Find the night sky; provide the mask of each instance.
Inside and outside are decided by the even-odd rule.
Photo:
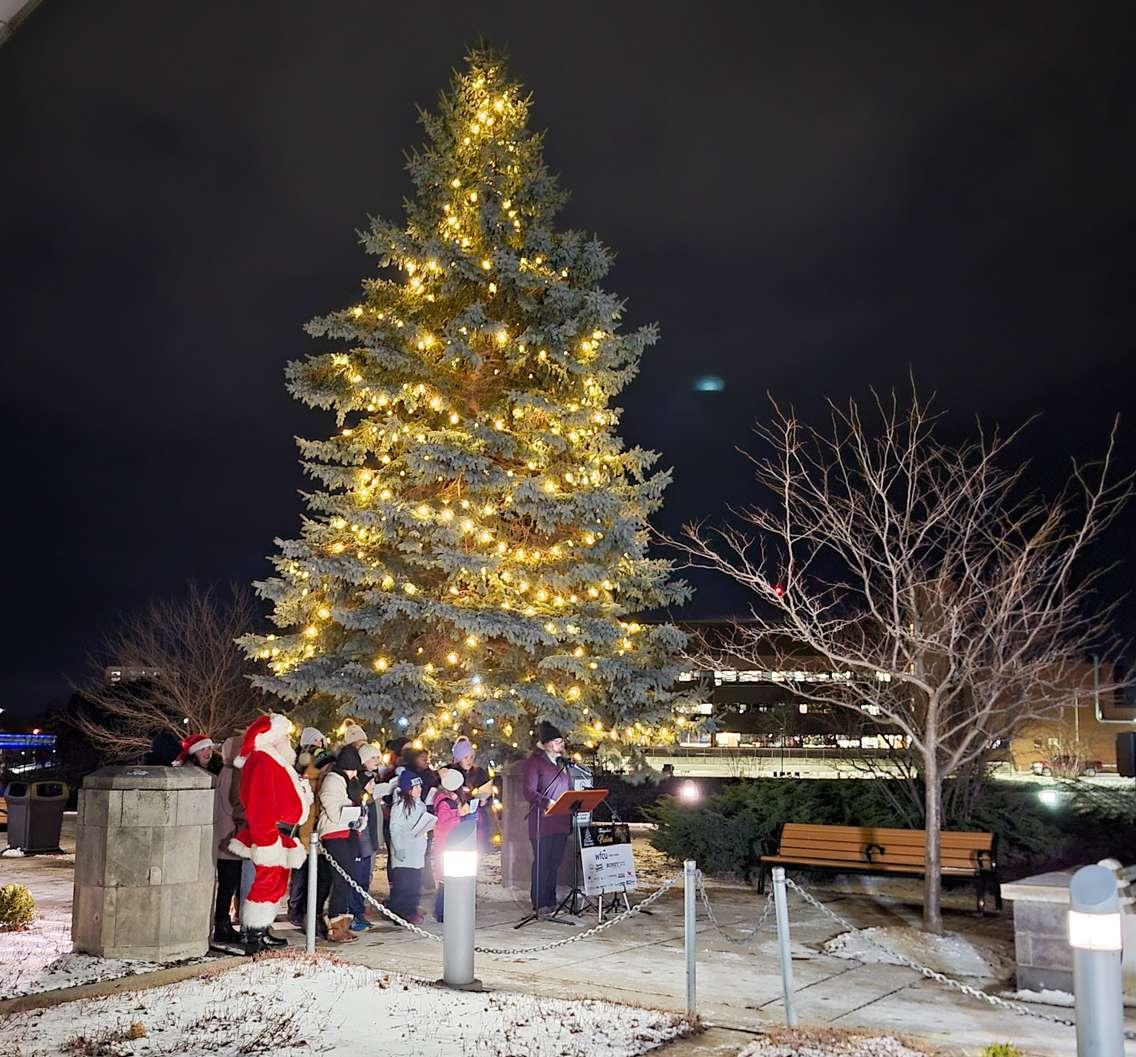
[[[397,217],[410,186],[402,153],[420,141],[414,104],[431,105],[467,46],[483,34],[509,49],[513,71],[535,95],[534,124],[548,130],[546,158],[573,194],[564,221],[597,232],[619,255],[608,285],[629,300],[628,324],[659,320],[663,337],[625,398],[624,438],[657,449],[676,474],[660,524],[667,528],[747,499],[750,479],[734,445],[745,445],[768,390],[813,416],[824,400],[902,384],[910,366],[964,430],[976,416],[1008,424],[1041,414],[1025,448],[1038,483],[1051,485],[1069,454],[1100,451],[1112,416],[1121,411],[1127,462],[1136,448],[1132,242],[1136,224],[1136,126],[1131,5],[1039,2],[924,5],[816,3],[491,3],[45,1],[0,51],[0,395],[6,536],[0,703],[12,715],[57,701],[114,614],[197,581],[249,580],[265,575],[274,537],[297,532],[302,484],[292,436],[326,434],[332,421],[293,402],[284,391],[284,362],[320,348],[300,331],[307,318],[354,301],[360,279],[376,269],[355,240],[369,213]],[[721,585],[705,584],[685,616],[719,615],[738,601]],[[1126,557],[1136,520],[1130,515],[1114,536],[1111,554]],[[695,393],[693,379],[708,372],[725,379],[723,393]]]

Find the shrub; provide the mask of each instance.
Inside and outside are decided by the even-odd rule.
[[[34,920],[35,904],[31,893],[25,886],[13,883],[0,887],[0,930],[6,931],[23,930]]]
[[[902,807],[905,793],[896,786],[886,788],[887,779],[788,780],[784,779],[757,779],[732,785],[698,805],[688,805],[668,797],[644,811],[658,827],[650,842],[673,859],[694,858],[707,872],[744,874],[754,867],[766,841],[772,838],[781,822],[914,828],[922,824]],[[999,837],[999,857],[1002,865],[1032,866],[1061,859],[1074,840],[1084,842],[1083,819],[1073,819],[1070,812],[1054,812],[1039,803],[1034,785],[990,782],[977,798],[970,818],[947,818],[946,829],[989,830]]]
[[[992,1043],[983,1048],[981,1052],[981,1057],[1024,1057],[1021,1051],[1011,1043],[1002,1042],[1004,1043]]]

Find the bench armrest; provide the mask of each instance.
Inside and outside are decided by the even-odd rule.
[[[762,855],[776,855],[779,851],[779,839],[776,836],[772,837],[766,837],[761,840]]]
[[[882,856],[886,853],[886,848],[876,843],[869,843],[864,850],[864,857],[869,863],[873,863],[872,853],[874,849],[877,852]]]
[[[977,850],[976,855],[979,871],[991,872],[995,869],[993,856],[990,851],[982,850]]]

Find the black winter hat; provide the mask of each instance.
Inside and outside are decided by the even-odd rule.
[[[562,732],[552,724],[546,721],[542,721],[538,724],[536,739],[540,744],[546,744],[551,741],[563,737]]]

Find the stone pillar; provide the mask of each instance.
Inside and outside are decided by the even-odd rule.
[[[213,843],[213,776],[195,766],[178,767],[120,766],[103,768],[84,779],[79,795],[72,933],[75,951],[108,958],[164,962],[203,956],[209,948],[215,875]]]

